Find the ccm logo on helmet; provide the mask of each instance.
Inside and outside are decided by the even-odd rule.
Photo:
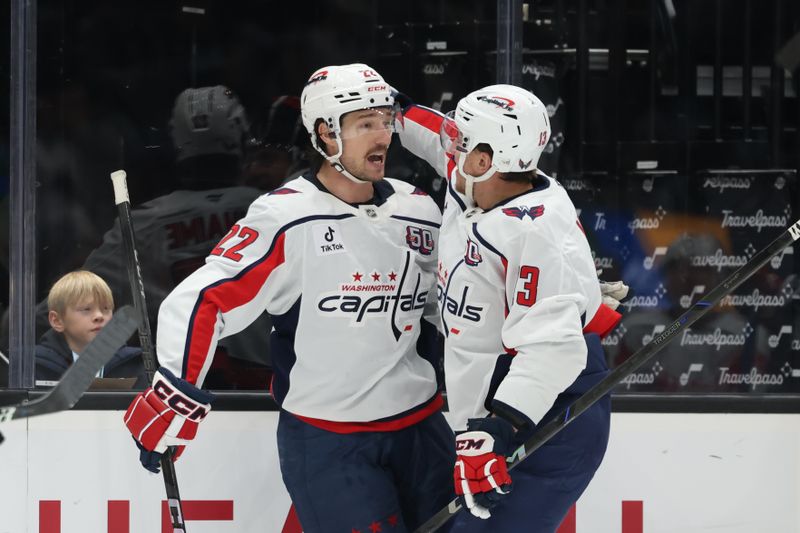
[[[502,97],[498,96],[479,96],[476,100],[496,105],[497,106],[508,111],[513,111],[514,109],[515,102],[507,98]]]
[[[387,86],[386,85],[382,85],[380,86],[370,86],[367,90],[368,92],[379,91],[383,91],[387,90]]]
[[[378,75],[374,70],[370,69],[364,69],[366,70],[362,70],[358,71],[361,72],[365,78],[378,77]]]
[[[328,70],[322,70],[312,74],[312,75],[307,82],[306,85],[307,86],[327,79],[328,74]]]
[[[153,385],[153,390],[157,396],[175,411],[190,420],[199,421],[206,417],[208,410],[203,406],[192,401],[186,397],[176,392],[166,381],[158,380]]]

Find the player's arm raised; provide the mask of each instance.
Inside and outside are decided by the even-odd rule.
[[[453,167],[451,158],[446,154],[441,142],[441,132],[443,125],[446,121],[445,115],[435,110],[414,104],[407,99],[403,108],[402,126],[397,130],[402,145],[413,154],[429,163],[439,175],[449,179]]]

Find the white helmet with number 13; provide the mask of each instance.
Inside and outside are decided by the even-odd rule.
[[[501,84],[486,87],[473,92],[460,100],[455,110],[450,112],[442,124],[440,135],[442,144],[448,153],[462,152],[458,165],[459,171],[466,181],[467,196],[471,199],[473,183],[488,179],[496,172],[506,173],[531,171],[537,168],[538,162],[552,132],[546,107],[534,94],[520,87]],[[477,145],[487,143],[493,151],[492,164],[488,171],[480,176],[471,176],[462,169],[466,157]]]

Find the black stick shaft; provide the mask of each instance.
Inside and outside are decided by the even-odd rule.
[[[111,174],[119,216],[120,229],[127,258],[127,270],[134,304],[139,320],[139,335],[145,369],[148,381],[152,381],[158,365],[153,347],[151,330],[146,303],[143,279],[135,243],[135,235],[131,215],[131,207],[127,188],[126,175],[125,171],[119,169]],[[186,533],[176,472],[172,458],[173,451],[170,447],[162,456],[160,463],[163,476],[172,523],[173,533]]]
[[[649,343],[631,356],[549,422],[541,427],[507,459],[509,470],[514,468],[529,455],[535,451],[592,405],[607,394],[627,376],[646,362],[676,337],[678,333],[693,324],[703,316],[723,298],[732,292],[762,267],[774,256],[800,238],[800,221],[797,221],[735,272],[704,296]],[[431,533],[437,530],[463,507],[454,499],[448,506],[442,509],[416,530],[415,533]]]

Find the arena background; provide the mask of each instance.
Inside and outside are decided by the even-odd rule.
[[[520,0],[297,1],[143,0],[135,3],[63,0],[12,0],[0,6],[0,22],[9,37],[0,41],[1,100],[0,161],[0,390],[4,400],[37,395],[32,350],[43,330],[42,303],[51,284],[64,272],[92,264],[117,216],[108,172],[125,167],[134,206],[155,202],[169,210],[176,192],[247,186],[265,192],[306,167],[307,138],[299,121],[297,97],[310,72],[325,64],[367,62],[418,103],[447,111],[470,90],[495,82],[516,83],[534,91],[548,105],[554,132],[540,167],[560,181],[577,206],[604,280],[624,279],[631,287],[621,324],[604,341],[610,366],[618,365],[659,334],[669,323],[799,218],[800,118],[798,70],[800,63],[800,4],[793,0]],[[723,420],[727,413],[800,413],[800,261],[789,247],[614,390],[615,413],[710,413]],[[179,169],[169,124],[176,96],[185,88],[216,85],[228,86],[244,105],[249,125],[236,172],[211,185],[203,175]],[[137,228],[140,236],[165,234],[164,246],[181,254],[144,253],[143,266],[153,326],[161,295],[196,266],[245,205],[181,218],[177,204],[169,227]],[[268,349],[257,332],[222,346],[207,386],[237,394],[261,410],[271,373]],[[387,175],[410,181],[442,201],[442,184],[430,168],[393,144]],[[103,263],[118,306],[130,301],[126,275],[114,262]],[[89,392],[87,410],[113,410],[131,391]],[[796,495],[799,476],[795,456],[792,481]],[[796,516],[790,528],[772,531],[800,531]]]

